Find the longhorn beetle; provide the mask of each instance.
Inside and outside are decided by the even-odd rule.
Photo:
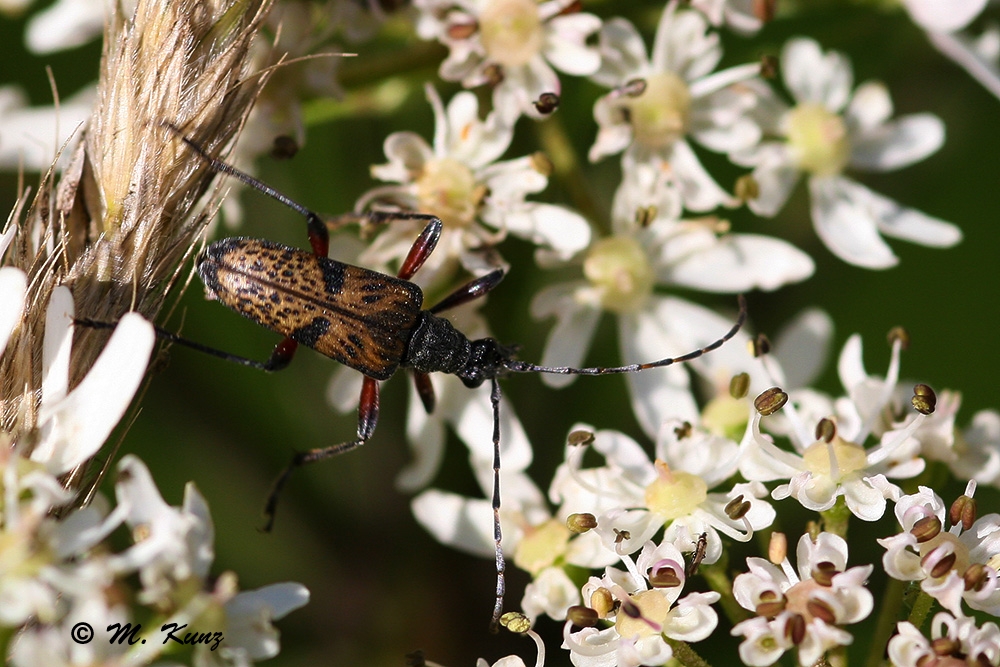
[[[745,298],[739,296],[739,316],[728,332],[707,346],[677,357],[615,367],[547,367],[515,359],[516,347],[502,345],[492,338],[470,340],[438,314],[489,293],[504,277],[501,268],[464,284],[430,309],[422,309],[423,292],[410,280],[433,251],[442,231],[442,221],[431,214],[368,212],[362,215],[374,223],[402,219],[428,220],[395,277],[329,259],[329,230],[320,216],[260,181],[211,156],[174,126],[169,127],[215,171],[232,176],[305,216],[311,252],[263,240],[241,237],[224,239],[208,245],[195,261],[209,297],[284,337],[264,363],[234,355],[190,341],[157,327],[159,337],[224,359],[267,371],[277,371],[287,366],[301,343],[364,374],[358,414],[357,437],[350,441],[297,453],[275,482],[265,505],[266,531],[271,529],[279,496],[291,473],[298,467],[350,451],[364,444],[373,435],[379,415],[379,382],[388,379],[399,367],[412,369],[417,391],[428,413],[433,410],[435,401],[429,374],[436,371],[457,375],[470,389],[490,381],[494,448],[492,500],[497,581],[491,627],[495,628],[502,611],[505,584],[500,522],[500,390],[498,378],[511,373],[537,373],[597,375],[628,373],[663,367],[695,359],[721,346],[738,332],[747,317]],[[81,324],[99,327],[114,326],[108,323],[80,320]]]

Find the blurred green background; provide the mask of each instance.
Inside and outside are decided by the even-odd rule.
[[[174,347],[165,368],[154,376],[121,451],[136,453],[149,465],[166,500],[178,505],[185,482],[193,481],[209,501],[217,530],[215,572],[235,570],[245,590],[277,581],[300,581],[312,591],[312,603],[281,621],[282,653],[271,665],[403,665],[406,653],[422,648],[429,660],[455,667],[516,652],[532,665],[535,649],[526,639],[487,633],[493,586],[493,564],[439,546],[415,522],[392,480],[409,457],[402,424],[407,401],[403,376],[383,384],[380,428],[362,451],[298,472],[284,495],[273,534],[259,533],[260,512],[271,482],[295,450],[327,445],[353,437],[356,417],[335,415],[324,397],[335,363],[304,349],[289,370],[269,376]],[[878,273],[846,266],[819,244],[809,220],[807,195],[801,186],[778,219],[761,221],[741,210],[731,215],[735,230],[773,234],[792,241],[816,259],[816,274],[805,283],[749,297],[753,330],[772,333],[804,307],[821,305],[837,323],[834,345],[820,388],[840,392],[833,363],[847,335],[862,333],[868,371],[883,374],[889,357],[884,335],[894,324],[907,327],[913,342],[903,359],[903,377],[964,393],[959,425],[966,426],[977,410],[1000,406],[994,380],[1000,373],[997,202],[1000,197],[1000,102],[937,52],[904,13],[839,2],[802,2],[752,40],[724,33],[725,66],[779,53],[786,37],[803,34],[851,56],[857,83],[874,78],[887,82],[898,114],[927,111],[939,115],[948,127],[945,147],[929,159],[899,172],[859,177],[871,189],[962,227],[966,240],[953,250],[935,250],[890,240],[902,263],[896,268]],[[431,139],[432,116],[421,86],[432,80],[446,101],[458,89],[435,76],[445,49],[402,38],[399,22],[373,42],[351,47],[359,56],[342,64],[347,101],[315,103],[312,111],[332,118],[309,127],[307,144],[291,162],[259,161],[261,178],[313,209],[330,214],[345,212],[370,186],[369,165],[385,162],[381,143],[390,132],[409,129]],[[534,478],[545,485],[561,459],[567,429],[584,415],[599,428],[620,428],[648,445],[631,414],[621,378],[584,378],[562,392],[546,388],[536,376],[506,380],[503,387],[535,446]],[[499,340],[523,343],[522,359],[539,360],[550,323],[531,321],[527,304],[540,287],[568,274],[536,270],[529,246],[511,238],[501,249],[514,268],[482,309]],[[23,49],[24,19],[0,19],[0,84],[17,82],[37,105],[51,102],[44,66],[51,66],[63,97],[96,78],[99,43],[40,58]],[[204,300],[196,279],[167,327],[182,327],[186,337],[245,356],[265,359],[277,337]],[[302,219],[254,193],[241,192],[248,218],[238,233],[304,246]],[[563,104],[557,118],[584,159],[596,131],[590,109],[602,89],[564,76]],[[398,76],[410,92],[392,113],[358,112],[372,92],[370,72],[406,61]],[[882,551],[873,540],[897,531],[892,513],[876,525],[851,524],[851,564],[877,563]],[[663,2],[584,2],[584,9],[608,17],[623,12],[651,39]],[[438,486],[477,495],[463,444],[452,439]],[[616,157],[592,167],[584,162],[589,188],[606,213],[619,176]],[[711,642],[696,646],[711,663],[728,664],[736,655],[724,621]],[[617,360],[612,319],[605,319],[590,359],[598,364]],[[537,150],[536,127],[522,119],[508,158]],[[560,624],[542,621],[538,628],[548,636],[549,665],[569,664],[559,647]],[[710,170],[725,187],[741,172],[701,150]],[[16,174],[0,174],[0,206],[9,211],[15,199]],[[790,511],[788,501],[778,506],[793,543],[807,514]],[[526,576],[510,568],[508,608],[518,607]],[[864,656],[872,619],[856,628],[857,662]],[[699,302],[730,311],[733,298],[687,294]],[[553,181],[540,199],[566,202],[566,185]],[[981,513],[1000,508],[995,492],[979,494]],[[965,486],[956,483],[938,490],[949,503]]]

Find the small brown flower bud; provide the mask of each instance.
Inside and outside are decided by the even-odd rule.
[[[955,553],[951,553],[939,560],[934,566],[929,573],[932,578],[939,578],[945,576],[948,572],[952,570],[955,564],[957,557]],[[937,550],[933,550],[921,559],[922,565],[926,565],[930,557]]]
[[[906,329],[902,327],[898,326],[893,328],[888,332],[887,337],[889,344],[892,345],[899,339],[903,350],[908,350],[910,343],[910,338]]]
[[[737,399],[743,399],[748,393],[750,382],[750,377],[748,373],[742,372],[732,377],[729,387],[729,392],[731,397]]]
[[[821,440],[827,443],[832,442],[837,433],[835,421],[827,418],[822,418],[817,424],[815,431],[815,436],[817,440]]]
[[[725,512],[730,519],[739,520],[746,516],[751,508],[751,504],[749,501],[745,501],[742,494],[728,502],[725,508]]]
[[[595,437],[592,432],[585,430],[577,430],[570,433],[568,437],[568,444],[575,446],[588,445],[592,443]]]
[[[812,578],[822,586],[827,587],[832,586],[832,579],[840,572],[833,563],[827,562],[822,562],[817,564],[816,569],[812,571]]]
[[[911,399],[911,403],[915,410],[924,415],[928,415],[934,412],[936,404],[936,396],[933,390],[927,384],[919,384],[914,387],[914,394]]]
[[[927,516],[916,521],[910,531],[916,538],[918,543],[924,543],[936,537],[942,531],[942,525],[940,520],[934,516]]]
[[[806,604],[807,611],[814,617],[819,619],[828,624],[834,624],[836,621],[836,616],[832,608],[826,603],[820,600],[814,599],[809,599]]]
[[[614,597],[607,588],[601,587],[595,590],[591,595],[590,603],[590,607],[595,610],[599,617],[603,618],[608,616],[614,610],[615,602]]]
[[[791,641],[794,645],[799,645],[804,640],[806,632],[807,626],[805,619],[801,614],[793,614],[787,622],[785,628],[785,634]]]
[[[596,626],[599,619],[598,612],[589,607],[578,605],[573,605],[567,611],[567,619],[574,625],[578,627],[592,627]]]
[[[588,513],[574,513],[567,517],[566,524],[568,529],[572,532],[578,534],[586,533],[597,526],[597,521],[595,515]]]
[[[780,565],[787,555],[787,538],[785,534],[781,532],[773,532],[771,535],[768,550],[768,560],[775,565]]]
[[[499,621],[501,625],[510,631],[517,634],[523,634],[531,629],[531,622],[524,614],[512,611],[504,614],[500,617]]]
[[[768,416],[773,414],[782,408],[788,399],[788,395],[777,387],[773,387],[761,393],[754,401],[755,409],[763,416]]]
[[[654,568],[650,570],[648,577],[651,585],[655,588],[671,588],[681,586],[683,582],[673,567],[665,566],[667,567]]]
[[[977,510],[977,504],[975,498],[964,495],[957,498],[950,508],[949,513],[949,518],[952,525],[956,525],[961,523],[963,530],[970,530],[975,521]]]
[[[964,589],[967,591],[979,591],[987,582],[989,578],[989,569],[983,563],[974,563],[968,567],[963,576],[964,582]]]

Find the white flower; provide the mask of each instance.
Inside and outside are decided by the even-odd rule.
[[[903,422],[887,428],[882,422],[886,407],[890,406],[898,377],[901,337],[894,338],[891,363],[885,379],[867,375],[862,364],[860,336],[854,335],[845,344],[838,365],[842,382],[849,396],[833,401],[811,390],[794,391],[783,409],[785,421],[776,420],[773,430],[788,437],[795,449],[794,453],[777,448],[771,437],[759,432],[760,414],[755,414],[751,422],[753,438],[740,461],[739,470],[747,479],[762,481],[788,479],[789,483],[778,485],[771,494],[776,500],[794,496],[805,508],[823,512],[833,507],[839,496],[843,496],[850,511],[863,520],[874,521],[884,515],[887,499],[902,493],[887,477],[908,478],[920,474],[925,464],[919,453],[919,444],[913,436],[925,422],[927,415],[914,413]],[[879,445],[868,449],[865,443],[872,434],[879,438]]]
[[[657,184],[663,173],[649,165],[634,165],[635,176],[626,178],[616,193],[612,213],[613,235],[593,242],[583,259],[584,280],[550,285],[537,294],[530,307],[534,318],[554,316],[558,319],[547,340],[542,365],[580,367],[603,311],[616,314],[621,358],[626,363],[650,361],[695,350],[719,338],[732,324],[732,320],[682,299],[656,293],[655,286],[675,286],[715,292],[743,292],[754,288],[771,289],[809,277],[814,266],[807,256],[786,242],[764,236],[727,233],[726,222],[714,219],[678,220],[680,202]],[[647,435],[655,437],[664,419],[677,418],[695,422],[698,414],[686,369],[677,366],[628,374],[626,378],[635,412]],[[740,333],[727,345],[686,365],[716,385],[727,385],[731,376],[741,371],[754,369],[752,378],[764,378],[759,364],[746,353],[747,334]],[[545,375],[542,380],[553,386],[564,386],[576,377],[569,375]]]
[[[671,659],[673,652],[666,638],[690,642],[700,641],[711,635],[718,622],[717,614],[710,605],[719,600],[719,593],[691,593],[680,599],[686,579],[683,555],[672,544],[665,543],[658,546],[649,541],[635,563],[627,555],[621,558],[628,571],[609,567],[602,578],[591,577],[582,590],[584,601],[602,601],[600,608],[593,607],[600,624],[613,619],[614,624],[608,628],[584,627],[572,633],[572,621],[567,621],[563,631],[564,647],[570,650],[571,661],[578,667],[662,665]]]
[[[969,427],[956,434],[952,450],[954,457],[948,463],[954,475],[960,479],[972,479],[981,484],[1000,486],[1000,413],[994,410],[983,410],[975,414]]]
[[[952,508],[951,517],[958,515],[961,519],[947,531],[943,530],[946,508],[940,497],[931,489],[921,486],[918,494],[900,497],[894,511],[904,531],[894,536],[878,540],[887,550],[882,559],[886,573],[899,580],[921,582],[921,588],[957,616],[963,615],[962,599],[972,608],[996,615],[1000,614],[1000,576],[996,570],[1000,560],[1000,514],[989,514],[975,519],[975,506],[970,503],[976,487],[975,482],[969,482],[965,496],[961,497]]]
[[[497,261],[483,251],[498,243],[508,232],[536,243],[559,259],[566,260],[587,246],[590,239],[590,226],[581,216],[561,206],[525,201],[526,196],[546,188],[549,163],[536,156],[496,162],[509,146],[514,130],[493,112],[483,121],[478,118],[478,104],[473,93],[459,92],[445,108],[435,90],[429,86],[425,90],[436,115],[433,147],[413,132],[396,132],[385,140],[385,153],[390,162],[372,168],[373,177],[394,184],[377,187],[360,198],[356,209],[390,206],[438,216],[445,225],[436,249],[417,276],[425,284],[458,260],[470,272],[481,274],[495,267]],[[423,223],[396,223],[382,233],[360,259],[363,263],[384,266],[403,260]]]
[[[578,76],[592,74],[601,63],[597,50],[586,44],[586,39],[600,28],[601,20],[592,14],[566,10],[574,3],[567,0],[416,0],[414,5],[418,11],[417,32],[422,38],[439,40],[449,48],[449,55],[440,67],[439,74],[445,80],[462,82],[463,87],[470,88],[489,83],[494,86],[493,107],[506,124],[512,124],[522,113],[538,119],[542,115],[533,103],[546,93],[561,93],[560,81],[553,68]]]
[[[985,622],[981,628],[976,627],[976,618],[958,616],[954,617],[945,612],[938,612],[931,621],[931,637],[933,641],[929,641],[911,622],[898,622],[898,633],[890,639],[887,652],[893,666],[902,667],[961,666],[974,661],[978,664],[997,664],[1000,653],[1000,629],[994,622]]]
[[[0,90],[0,170],[13,171],[20,169],[44,173],[52,164],[53,160],[69,139],[79,135],[81,127],[91,116],[95,90],[91,87],[86,87],[78,93],[60,101],[58,108],[51,106],[30,106],[22,91],[14,86],[2,86]],[[63,166],[69,161],[70,151],[62,151],[58,165]]]
[[[774,8],[768,8],[768,4],[774,5],[773,0],[708,0],[691,0],[691,6],[703,12],[713,26],[727,25],[733,30],[744,35],[750,35],[757,32],[762,26],[767,17],[762,18],[762,14]]]
[[[240,592],[225,603],[226,625],[226,641],[222,653],[234,661],[265,660],[279,654],[279,632],[273,627],[272,622],[305,605],[309,600],[309,591],[299,583],[286,582],[268,585],[251,591]]]
[[[953,32],[965,27],[980,14],[987,4],[988,0],[902,0],[902,4],[916,23],[929,32]]]
[[[685,208],[694,211],[709,211],[721,205],[734,206],[738,202],[719,186],[704,169],[685,137],[690,136],[710,150],[727,153],[751,147],[760,139],[760,129],[744,114],[756,104],[756,95],[751,89],[735,84],[755,76],[759,70],[757,63],[711,73],[722,57],[718,35],[709,32],[705,18],[697,12],[678,10],[676,2],[671,2],[663,13],[657,32],[651,57],[647,58],[645,44],[635,27],[623,18],[609,20],[601,30],[602,67],[592,78],[599,83],[614,89],[595,103],[594,115],[599,127],[597,138],[589,153],[591,162],[624,150],[623,165],[647,164],[662,172],[667,186],[677,191]]]
[[[551,500],[560,503],[560,516],[575,512],[588,512],[598,516],[595,532],[601,536],[608,551],[621,554],[634,552],[665,528],[663,541],[685,552],[693,552],[701,539],[705,539],[704,563],[715,563],[722,554],[721,533],[738,542],[750,541],[754,531],[764,529],[774,521],[775,512],[768,502],[759,500],[768,493],[761,483],[737,484],[731,487],[722,484],[735,473],[739,445],[723,436],[710,434],[696,425],[680,420],[667,420],[655,445],[655,462],[651,461],[638,443],[623,434],[613,431],[596,431],[591,447],[605,457],[606,465],[596,468],[580,468],[586,447],[570,445],[567,451],[567,461],[558,469],[550,491]],[[573,430],[591,430],[578,424]]]
[[[771,138],[750,149],[732,154],[734,162],[754,167],[753,177],[759,188],[759,196],[748,201],[748,206],[759,215],[772,216],[784,205],[801,174],[807,173],[814,227],[829,250],[846,262],[868,268],[888,268],[899,261],[881,237],[882,234],[934,247],[949,247],[961,241],[961,231],[951,224],[906,207],[873,192],[842,174],[847,167],[868,171],[890,171],[915,163],[936,151],[944,142],[944,129],[940,119],[931,114],[913,114],[889,122],[893,107],[886,88],[881,83],[867,82],[851,93],[852,73],[848,59],[835,52],[823,53],[816,42],[802,38],[790,40],[783,49],[781,64],[784,82],[797,102],[791,110],[775,99],[760,119]]]
[[[805,667],[815,664],[827,650],[852,643],[853,637],[838,626],[855,623],[867,617],[873,608],[873,597],[864,584],[874,568],[870,565],[847,568],[848,547],[844,538],[825,532],[819,534],[815,542],[806,534],[800,538],[796,552],[798,575],[785,555],[779,566],[760,558],[747,558],[749,572],[737,576],[733,584],[733,593],[739,605],[759,615],[733,626],[732,635],[745,637],[739,649],[743,662],[754,667],[764,667],[773,663],[787,650],[797,646],[799,664]]]

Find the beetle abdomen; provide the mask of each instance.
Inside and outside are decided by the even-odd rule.
[[[423,294],[415,284],[391,276],[317,256],[310,252],[259,239],[229,238],[209,245],[198,258],[198,271],[210,295],[247,318],[277,333],[288,337],[380,381],[389,378],[399,365],[421,310]]]

